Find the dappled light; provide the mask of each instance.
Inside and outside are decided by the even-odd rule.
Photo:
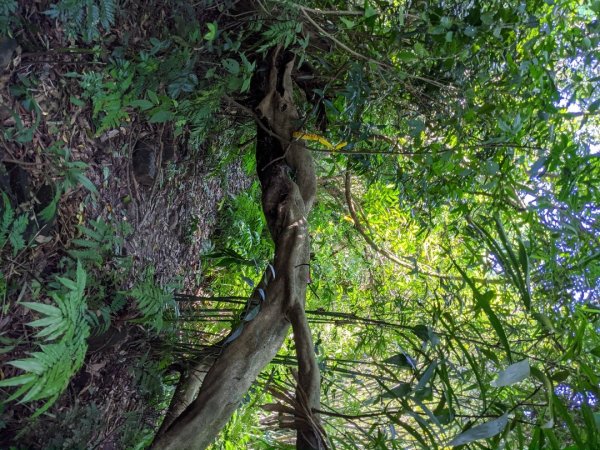
[[[197,449],[526,449],[579,450],[600,448],[600,92],[600,2],[567,0],[486,1],[370,0],[366,1],[216,0],[42,0],[34,2],[0,0],[0,448]]]

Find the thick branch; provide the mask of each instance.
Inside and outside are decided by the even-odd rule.
[[[158,437],[162,435],[197,397],[199,391],[213,358],[207,356],[200,359],[202,360],[189,370],[181,374],[181,378],[177,385],[176,389],[164,419],[157,433]]]
[[[213,440],[229,419],[260,372],[274,357],[285,339],[290,325],[284,314],[286,303],[290,300],[289,293],[296,290],[295,281],[298,277],[288,271],[290,259],[294,260],[298,253],[294,248],[302,250],[308,241],[300,223],[291,223],[281,232],[274,264],[276,274],[276,278],[269,283],[265,291],[266,299],[259,314],[252,320],[244,324],[240,335],[224,347],[222,353],[206,375],[197,397],[154,444],[153,448],[178,450],[206,448]],[[284,254],[283,249],[293,251]]]
[[[257,170],[262,188],[262,204],[267,224],[275,245],[274,274],[268,269],[248,302],[249,308],[261,307],[258,315],[243,320],[224,343],[221,353],[206,375],[197,396],[173,422],[163,427],[163,434],[157,437],[152,448],[173,450],[202,449],[209,445],[229,419],[261,371],[275,356],[286,336],[292,321],[299,359],[298,393],[303,394],[304,424],[299,430],[298,448],[313,449],[325,448],[316,411],[319,407],[319,391],[320,379],[304,309],[309,272],[308,268],[310,249],[306,217],[310,210],[315,197],[316,182],[313,162],[309,152],[299,144],[291,142],[297,113],[292,97],[291,69],[295,58],[289,54],[279,55],[280,48],[272,52],[268,81],[255,83],[253,88],[264,95],[257,109],[262,115],[261,123],[257,128]]]
[[[320,422],[317,412],[320,407],[320,373],[314,350],[314,346],[303,304],[295,304],[288,314],[293,328],[298,364],[298,382],[296,390],[296,412],[297,448],[304,449],[320,449],[326,447],[321,430]],[[311,424],[307,428],[306,424]]]

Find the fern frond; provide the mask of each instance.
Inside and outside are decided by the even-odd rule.
[[[1,218],[0,223],[0,249],[4,246],[12,223],[14,218],[14,210],[13,210],[8,197],[5,193],[2,193],[2,197],[4,205],[4,211]]]
[[[146,270],[143,280],[134,286],[134,288],[128,292],[129,296],[133,297],[142,316],[140,321],[149,325],[157,331],[161,330],[163,326],[163,316],[165,311],[169,306],[174,308],[176,306],[172,289],[164,289],[155,284],[154,279],[154,268],[151,267]]]
[[[17,10],[17,6],[18,6],[15,0],[0,0],[0,15],[5,15],[14,14]]]
[[[27,324],[28,326],[37,327],[44,327],[37,333],[36,337],[43,337],[47,341],[58,339],[68,340],[74,335],[77,330],[89,333],[85,319],[85,312],[87,307],[84,295],[84,291],[86,282],[86,274],[81,264],[81,261],[78,261],[75,280],[61,277],[56,278],[62,285],[68,289],[67,293],[54,291],[50,293],[51,298],[56,302],[57,306],[50,305],[32,302],[22,302],[23,307],[24,306],[46,316]]]
[[[99,24],[107,31],[114,22],[116,9],[114,0],[61,0],[56,3],[51,5],[49,9],[43,13],[50,17],[61,21],[64,25],[66,33],[69,37],[74,38],[79,35],[88,43],[100,36]]]
[[[49,399],[47,403],[35,412],[35,416],[39,415],[51,406],[51,405],[66,388],[70,379],[81,367],[87,346],[85,340],[81,340],[68,345],[62,342],[40,346],[41,351],[31,353],[28,359],[11,361],[7,363],[24,371],[26,374],[0,381],[0,387],[21,386],[6,401],[12,401],[20,397],[20,402],[27,402],[45,399]]]
[[[116,6],[114,0],[99,0],[99,17],[100,23],[105,30],[108,30],[115,22],[115,12]]]
[[[2,198],[4,206],[2,216],[0,220],[0,249],[6,244],[7,240],[11,244],[13,251],[13,255],[15,255],[26,246],[23,236],[29,220],[26,215],[22,215],[15,218],[15,212],[11,205],[10,200],[6,194],[2,192]]]
[[[0,222],[0,236],[7,234],[11,224],[12,224],[14,217],[14,211],[11,205],[10,200],[7,195],[3,191],[2,196],[4,207],[4,211],[2,215],[2,219]]]
[[[19,251],[25,247],[25,242],[23,237],[26,227],[28,223],[28,219],[26,215],[22,215],[14,220],[11,231],[8,238],[13,248],[13,255],[16,255]]]
[[[75,259],[79,259],[87,262],[91,262],[99,266],[102,262],[102,258],[100,254],[95,249],[89,250],[79,250],[73,249],[75,250],[68,250],[67,253]]]
[[[24,371],[22,375],[0,381],[0,387],[8,387],[21,386],[5,401],[11,401],[21,397],[20,402],[26,402],[45,399],[49,399],[33,416],[39,415],[50,407],[67,386],[71,377],[79,370],[83,363],[87,349],[87,341],[90,331],[86,318],[87,305],[84,294],[86,283],[86,273],[80,261],[78,261],[74,280],[68,278],[58,277],[58,281],[67,290],[51,292],[51,296],[58,306],[32,302],[21,302],[22,305],[44,316],[26,325],[42,329],[35,336],[56,342],[40,346],[40,351],[30,353],[30,358],[11,361],[7,363]]]
[[[0,0],[0,35],[11,35],[10,31],[11,25],[17,22],[17,14],[15,14],[17,10],[18,6],[17,2],[14,0]]]
[[[284,48],[288,47],[296,41],[299,33],[301,32],[302,26],[299,22],[291,20],[273,23],[269,28],[262,33],[263,36],[266,40],[257,51],[259,52],[263,52],[276,45],[283,44]]]

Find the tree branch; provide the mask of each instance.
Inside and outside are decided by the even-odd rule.
[[[291,68],[289,54],[280,59],[279,48],[271,53],[269,80],[265,91],[256,94],[264,96],[258,107],[265,117],[257,121],[257,172],[262,188],[262,205],[268,228],[275,245],[273,268],[267,270],[248,301],[247,313],[255,308],[261,308],[255,317],[246,316],[224,341],[220,354],[206,375],[196,397],[156,438],[152,448],[156,450],[204,449],[209,445],[229,419],[263,368],[275,357],[285,338],[292,322],[299,363],[297,404],[302,406],[297,412],[298,432],[298,447],[305,449],[324,449],[324,445],[317,410],[320,403],[320,377],[304,309],[309,275],[308,268],[310,245],[306,218],[312,206],[316,184],[313,161],[305,147],[293,146],[290,157],[281,158],[291,139],[297,112],[291,93]],[[276,89],[276,82],[282,70],[285,92],[282,96]],[[295,182],[289,177],[289,167],[295,170]],[[177,402],[172,408],[181,408]],[[279,107],[286,102],[286,108]]]

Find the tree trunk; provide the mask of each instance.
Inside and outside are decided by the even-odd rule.
[[[307,283],[309,279],[309,263],[310,245],[306,218],[315,199],[316,181],[312,156],[300,142],[291,140],[298,116],[292,97],[291,73],[294,62],[293,53],[282,53],[278,47],[272,51],[268,63],[268,77],[261,78],[255,74],[252,88],[255,96],[261,99],[256,109],[263,117],[257,128],[257,170],[262,189],[262,204],[268,227],[275,244],[274,270],[267,270],[249,300],[247,312],[257,306],[261,309],[254,318],[242,322],[225,341],[216,360],[205,376],[197,396],[173,421],[169,414],[170,423],[162,427],[153,444],[152,449],[202,449],[208,446],[227,422],[261,371],[275,356],[286,337],[291,323],[293,327],[299,365],[297,393],[296,426],[298,433],[298,448],[309,449],[325,448],[318,417],[313,411],[319,408],[320,377],[314,353],[312,339],[304,311]]]

